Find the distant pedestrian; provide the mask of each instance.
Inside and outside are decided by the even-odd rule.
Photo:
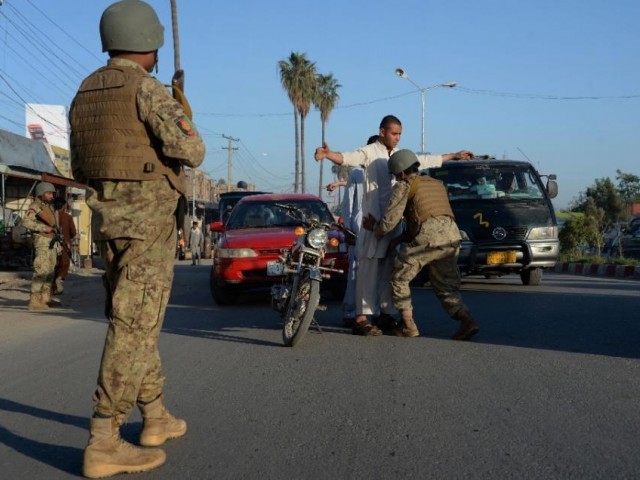
[[[33,243],[35,254],[33,264],[33,273],[30,300],[28,306],[28,310],[47,310],[51,303],[51,290],[54,279],[58,245],[52,242],[57,225],[57,218],[52,204],[55,194],[55,187],[49,182],[40,182],[35,188],[35,198],[29,206],[22,223],[33,235]]]
[[[188,246],[191,252],[192,260],[192,265],[200,264],[201,254],[202,250],[204,241],[204,236],[201,230],[198,225],[198,222],[193,222],[192,228],[189,233]]]
[[[64,281],[69,271],[71,260],[69,253],[72,252],[72,248],[73,242],[77,234],[77,230],[71,215],[65,211],[67,203],[64,197],[56,197],[53,202],[58,218],[58,222],[64,243],[66,247],[59,249],[55,271],[55,279],[52,288],[53,294],[62,294],[64,290]]]

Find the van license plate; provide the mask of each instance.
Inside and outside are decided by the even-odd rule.
[[[271,262],[267,262],[267,275],[270,276],[279,276],[283,275],[284,267],[284,266],[281,262],[277,261],[269,261]]]
[[[487,264],[490,265],[509,263],[516,263],[516,251],[498,251],[496,252],[489,252],[487,255]]]

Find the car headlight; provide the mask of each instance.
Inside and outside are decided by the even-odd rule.
[[[532,228],[528,236],[528,240],[544,240],[557,239],[558,237],[557,227],[553,226],[551,227],[540,227]]]
[[[248,248],[217,248],[216,251],[216,255],[221,258],[243,258],[258,257],[255,251]]]
[[[307,243],[313,248],[318,249],[322,248],[325,244],[327,240],[327,232],[321,228],[317,228],[310,231],[307,236]]]
[[[462,241],[468,241],[470,240],[469,237],[465,231],[460,229],[459,231]]]

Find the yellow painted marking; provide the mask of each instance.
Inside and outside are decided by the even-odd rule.
[[[479,212],[473,215],[474,220],[475,219],[478,219],[480,225],[488,228],[490,225],[491,224],[487,221],[483,221],[481,212]]]

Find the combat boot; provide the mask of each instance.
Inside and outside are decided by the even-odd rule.
[[[120,437],[119,430],[119,425],[115,418],[91,418],[90,438],[87,446],[84,451],[83,466],[83,476],[90,478],[101,478],[123,473],[130,473],[147,471],[163,465],[166,460],[166,453],[160,449],[139,448],[127,442]]]
[[[460,326],[456,333],[450,337],[455,340],[468,340],[472,337],[479,332],[479,327],[473,318],[470,312],[466,309],[463,309],[456,313],[456,314],[453,318],[461,322]]]
[[[53,298],[50,291],[47,291],[42,293],[42,302],[48,306],[49,307],[60,307],[61,303],[59,299]]]
[[[48,307],[49,308],[47,304],[43,302],[42,296],[39,294],[33,294],[33,292],[30,296],[30,300],[28,306],[28,310],[32,311],[43,310],[48,310]]]
[[[420,333],[416,325],[412,316],[412,310],[404,310],[401,312],[402,320],[402,324],[394,330],[394,334],[397,336],[410,338],[414,337],[418,337]]]
[[[163,404],[162,395],[155,400],[147,404],[138,404],[143,418],[143,427],[140,436],[140,445],[145,446],[158,446],[163,444],[166,440],[176,438],[184,435],[187,430],[187,425],[186,421],[176,418],[170,414]]]

